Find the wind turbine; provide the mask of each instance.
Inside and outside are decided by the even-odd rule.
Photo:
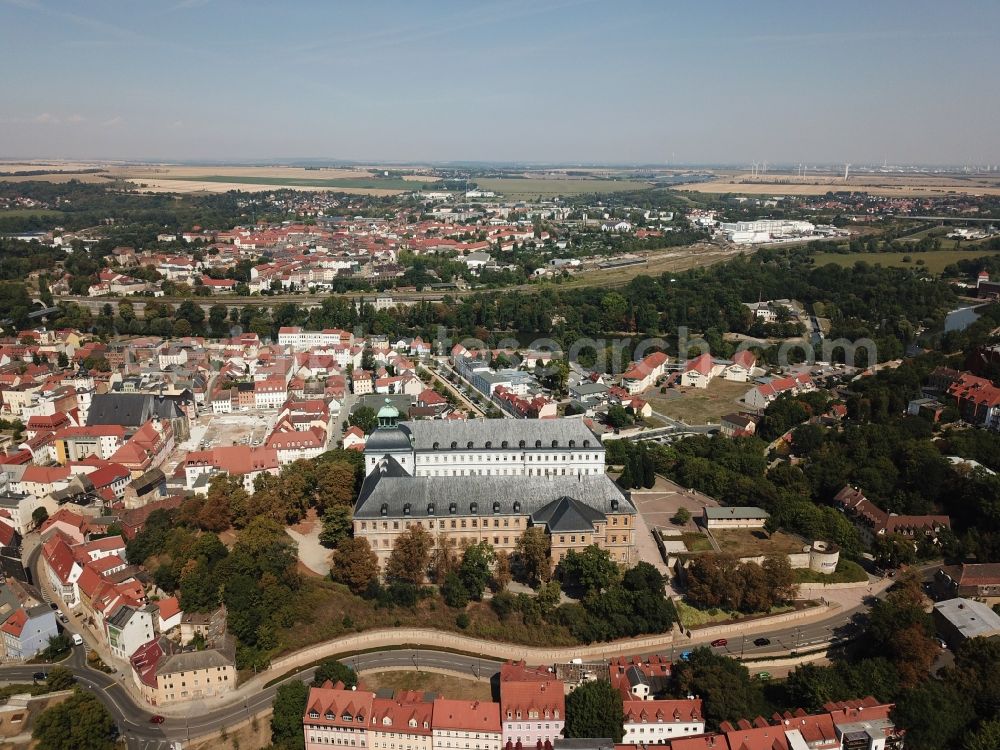
[[[752,178],[756,178],[758,171],[758,164],[756,161],[752,162],[752,170],[751,174]]]
[[[850,166],[852,166],[851,163],[846,163],[845,165],[844,178],[845,183],[848,179]]]

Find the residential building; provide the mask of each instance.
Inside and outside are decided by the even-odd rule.
[[[963,564],[941,567],[936,574],[936,579],[939,585],[943,587],[944,591],[954,597],[1000,597],[1000,563],[991,563],[969,564]]]
[[[516,747],[532,748],[539,744],[553,743],[562,737],[565,723],[565,695],[562,682],[554,679],[517,679],[513,675],[505,680],[502,673],[500,683],[500,716],[502,724],[502,739],[505,746],[509,743]]]
[[[237,675],[232,644],[200,650],[179,651],[176,645],[163,635],[143,645],[133,653],[130,659],[134,681],[145,701],[154,706],[220,696],[233,691],[236,685]]]
[[[622,386],[631,395],[637,394],[653,386],[660,377],[664,375],[668,359],[667,355],[661,352],[656,352],[646,356],[638,362],[633,362],[623,375],[621,380]]]
[[[432,736],[433,750],[502,750],[502,733],[499,704],[491,702],[435,698],[433,706]]]
[[[433,695],[415,691],[397,691],[392,697],[384,697],[376,696],[372,701],[368,735],[369,747],[373,750],[432,750],[433,746],[431,721],[433,712]]]
[[[624,729],[623,744],[636,745],[648,745],[663,744],[673,738],[702,734],[705,730],[702,700],[694,698],[674,700],[627,700],[623,702],[624,714]]]
[[[950,518],[946,515],[899,515],[885,511],[866,498],[859,488],[846,485],[834,498],[870,541],[878,536],[897,534],[908,537],[927,536],[935,538],[942,528],[950,528]]]
[[[375,695],[369,691],[346,689],[341,681],[334,684],[328,680],[323,686],[310,688],[303,720],[306,750],[318,750],[336,746],[343,748],[368,748],[368,727]]]
[[[48,647],[49,639],[59,633],[55,612],[45,604],[38,604],[28,608],[20,607],[7,617],[0,626],[0,634],[3,640],[4,658],[11,661],[25,661],[33,658],[41,651]]]
[[[148,604],[140,608],[126,605],[119,607],[112,616],[104,621],[108,645],[113,655],[121,659],[128,659],[139,647],[153,639],[158,621],[158,611],[156,605]]]

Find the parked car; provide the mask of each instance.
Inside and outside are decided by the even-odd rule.
[[[47,679],[47,673],[42,671],[33,673],[33,681],[43,681]]]
[[[52,610],[58,610],[58,604],[54,602],[50,602],[50,606]]]
[[[771,645],[771,640],[765,637],[761,637],[754,640],[754,646],[761,647]]]
[[[687,661],[690,657],[693,651],[687,650],[681,653],[679,657],[681,661]]]
[[[58,618],[61,622],[65,624],[69,622],[69,618],[64,614],[61,613]]]
[[[84,641],[82,637],[79,633],[74,633],[72,637],[72,641],[74,645],[79,646],[83,645]]]
[[[771,679],[771,673],[764,671],[755,674],[756,679],[763,681],[767,681]]]
[[[710,645],[713,647],[724,647],[728,645],[728,640],[724,638],[713,640]]]
[[[158,724],[162,724],[166,719],[161,715],[155,715],[150,718],[150,723]]]

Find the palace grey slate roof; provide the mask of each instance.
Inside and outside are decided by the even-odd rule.
[[[592,530],[595,522],[606,520],[606,515],[572,497],[563,496],[541,508],[531,514],[532,523],[546,525],[550,533],[567,532],[584,532]]]
[[[486,419],[459,421],[430,420],[418,422],[403,422],[399,425],[410,434],[413,446],[417,451],[450,450],[454,441],[456,450],[469,450],[469,442],[473,449],[485,449],[488,441],[493,449],[501,449],[505,441],[508,448],[550,449],[554,447],[565,449],[573,442],[573,447],[580,448],[586,447],[604,450],[600,440],[580,419],[549,419],[531,420]]]
[[[550,477],[517,475],[513,476],[411,476],[388,458],[385,474],[378,470],[365,479],[354,514],[355,519],[447,517],[451,516],[532,515],[544,512],[546,520],[539,519],[539,523],[579,524],[583,520],[613,513],[636,514],[635,508],[614,483],[605,475],[565,476]],[[559,503],[564,498],[573,502]]]
[[[766,519],[769,517],[769,513],[758,507],[750,506],[722,506],[720,507],[706,507],[703,509],[705,518],[711,520],[749,520]]]

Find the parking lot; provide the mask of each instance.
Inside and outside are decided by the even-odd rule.
[[[716,507],[720,504],[714,499],[695,490],[689,490],[658,475],[654,489],[633,491],[632,498],[637,509],[649,527],[671,527],[693,532],[701,530],[695,525],[695,519],[701,518],[703,507]],[[682,506],[691,513],[692,520],[683,527],[676,527],[670,520]]]

